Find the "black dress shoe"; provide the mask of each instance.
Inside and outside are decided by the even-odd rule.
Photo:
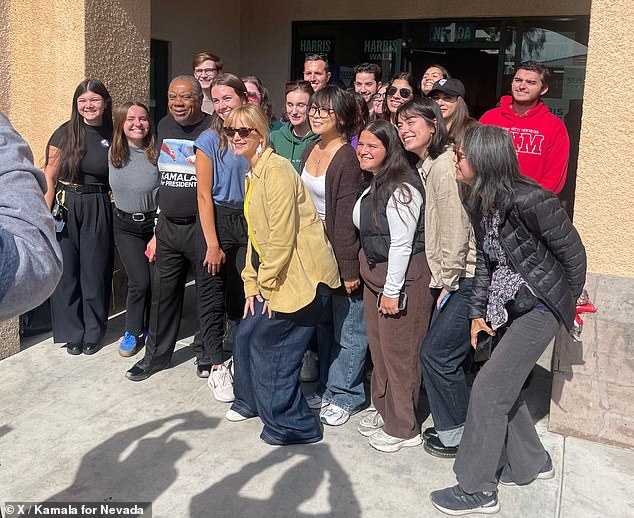
[[[427,428],[423,431],[422,436],[424,440],[428,440],[431,437],[438,437],[438,434],[435,428],[436,427],[430,427],[428,428]]]
[[[458,446],[446,446],[442,443],[438,437],[433,437],[433,436],[425,441],[424,446],[425,451],[433,456],[443,458],[453,458],[457,456]]]
[[[145,380],[155,373],[160,371],[168,367],[168,364],[160,365],[156,365],[146,362],[144,358],[136,363],[133,367],[126,372],[126,376],[129,380],[134,381],[141,381]]]
[[[82,352],[82,347],[83,347],[81,342],[76,342],[78,343],[67,343],[66,346],[68,354],[75,355],[80,355]]]
[[[212,367],[212,365],[210,364],[196,362],[196,372],[198,377],[201,378],[209,378]]]
[[[85,343],[83,344],[83,348],[82,350],[84,354],[89,355],[95,354],[100,348],[100,344],[96,343]]]

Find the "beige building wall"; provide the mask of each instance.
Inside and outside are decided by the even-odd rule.
[[[3,49],[0,53],[0,77],[6,78],[0,82],[0,111],[8,114],[9,104],[10,81],[8,80],[10,71],[10,57],[9,48],[10,36],[9,21],[10,17],[9,12],[10,3],[6,0],[0,0],[0,49]]]
[[[152,38],[170,42],[170,78],[182,74],[192,74],[191,61],[194,55],[202,51],[207,51],[220,56],[223,60],[225,71],[240,74],[240,58],[241,36],[240,26],[241,0],[227,2],[216,0],[192,0],[185,2],[176,2],[169,0],[152,0]]]
[[[84,63],[83,59],[85,47],[84,36],[85,20],[83,3],[75,0],[60,0],[54,3],[35,0],[2,0],[8,12],[8,44],[6,53],[9,57],[9,65],[6,80],[8,87],[6,94],[7,114],[14,126],[29,143],[33,151],[36,164],[42,167],[46,142],[56,127],[69,117],[73,90],[84,77]]]
[[[310,0],[271,0],[264,2],[257,0],[242,0],[242,9],[240,59],[240,68],[243,73],[253,74],[261,78],[271,92],[278,109],[283,98],[284,86],[290,71],[292,40],[292,22],[307,20],[383,20],[485,17],[558,16],[588,15],[590,11],[590,0],[537,0],[525,3],[511,2],[504,0],[489,0],[485,2],[466,1],[450,2],[443,0],[408,0],[388,2],[381,0],[370,0],[363,2],[343,2],[336,0],[324,0],[317,2]]]
[[[594,0],[592,7],[579,160],[575,212],[575,222],[583,238],[588,251],[590,271],[634,278],[634,186],[633,178],[634,150],[630,141],[634,124],[634,91],[629,80],[634,63],[634,39],[631,34],[634,23],[634,10],[631,0]],[[607,77],[611,78],[608,96],[606,84]]]
[[[599,312],[587,317],[581,343],[576,343],[563,336],[558,340],[553,361],[553,388],[550,415],[550,428],[560,433],[578,435],[589,439],[634,447],[634,323],[632,319],[634,288],[634,185],[632,178],[634,159],[631,136],[634,125],[634,91],[627,80],[634,65],[634,40],[631,35],[634,19],[631,0],[593,0],[592,4],[575,206],[575,223],[587,248],[589,273],[586,288]],[[606,78],[611,78],[610,87],[606,90]]]
[[[45,146],[52,132],[70,117],[73,92],[77,85],[88,76],[103,80],[109,89],[115,104],[130,98],[148,100],[149,87],[150,0],[57,0],[53,2],[33,0],[0,0],[0,42],[3,50],[0,60],[0,69],[3,79],[0,89],[1,99],[0,104],[16,128],[29,143],[33,151],[36,165],[43,166]]]
[[[149,99],[149,92],[151,9],[151,0],[85,0],[85,60],[86,77],[96,78],[104,82],[112,97],[114,106],[129,100],[136,100],[147,103]]]

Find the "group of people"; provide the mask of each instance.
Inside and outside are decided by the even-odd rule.
[[[145,353],[125,374],[131,381],[141,381],[168,367],[178,337],[186,280],[194,268],[198,328],[193,341],[197,376],[205,378],[216,400],[232,404],[225,417],[233,423],[257,417],[263,422],[262,441],[277,445],[317,442],[323,434],[320,424],[339,426],[370,404],[357,429],[377,451],[392,452],[422,444],[430,455],[454,458],[458,485],[431,494],[433,505],[449,514],[498,511],[497,482],[522,484],[554,475],[551,460],[540,442],[520,393],[524,382],[560,325],[572,328],[575,301],[584,286],[586,262],[583,244],[555,195],[564,186],[568,147],[566,128],[539,100],[549,88],[549,69],[536,62],[524,63],[517,69],[509,95],[478,122],[470,117],[464,85],[440,65],[431,65],[420,80],[407,71],[396,74],[384,86],[380,66],[368,62],[355,67],[353,85],[348,91],[330,83],[329,63],[324,55],[307,55],[303,79],[286,83],[283,117],[276,119],[267,87],[256,77],[225,74],[220,57],[203,51],[192,60],[192,75],[176,76],[168,86],[168,113],[154,129],[146,105],[130,101],[114,109],[104,84],[86,79],[75,91],[70,119],[52,135],[46,154],[47,201],[53,213],[64,262],[62,277],[51,299],[54,336],[72,355],[96,353],[106,330],[115,244],[128,276],[126,331],[118,347],[122,357]],[[468,355],[489,336],[498,342],[471,387],[463,368]],[[417,410],[423,382],[435,426],[422,431]],[[315,391],[303,395],[301,380],[310,360],[319,359]],[[364,388],[368,348],[372,367],[369,403]]]

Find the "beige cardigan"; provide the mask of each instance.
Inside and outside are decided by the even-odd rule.
[[[417,167],[425,185],[426,198],[425,219],[425,244],[426,254],[431,273],[431,288],[444,288],[451,292],[457,290],[460,277],[474,277],[476,256],[474,232],[468,215],[462,203],[455,175],[454,151],[451,147],[435,159],[428,158],[418,163]]]

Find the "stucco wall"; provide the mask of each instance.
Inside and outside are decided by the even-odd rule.
[[[150,0],[57,0],[53,2],[43,2],[36,0],[1,0],[0,5],[0,46],[3,50],[0,59],[0,73],[4,79],[0,83],[0,108],[4,109],[16,128],[30,144],[34,154],[36,165],[42,166],[46,142],[56,127],[69,118],[73,91],[79,82],[89,75],[102,79],[110,89],[116,103],[131,97],[147,100],[149,92],[149,58]]]
[[[324,0],[317,2],[310,0],[271,0],[264,2],[257,0],[242,0],[242,7],[240,68],[242,72],[256,75],[263,80],[272,94],[274,100],[282,99],[284,85],[290,69],[292,21],[313,20],[378,20],[489,17],[551,16],[570,15],[588,15],[590,11],[590,0],[537,0],[526,3],[509,2],[505,0],[491,0],[484,2],[467,1],[449,2],[442,0],[407,0],[388,2],[381,0],[370,0],[363,2],[343,2],[336,0]]]
[[[83,3],[76,0],[58,0],[54,2],[42,2],[38,0],[7,0],[9,20],[9,47],[3,46],[3,53],[9,54],[10,64],[9,72],[3,79],[9,86],[4,101],[8,107],[7,112],[14,126],[29,143],[33,151],[36,165],[42,165],[46,142],[56,127],[69,117],[72,92],[84,76],[84,12]]]
[[[6,78],[0,82],[0,111],[4,113],[8,113],[9,104],[8,102],[9,98],[10,84],[8,80],[10,71],[10,60],[9,43],[10,39],[9,16],[9,8],[10,4],[8,0],[0,0],[0,49],[3,49],[0,53],[0,77]]]
[[[170,52],[171,60],[170,76],[192,73],[191,64],[192,57],[198,52],[207,51],[217,54],[223,59],[225,71],[239,73],[241,37],[240,24],[241,0],[235,0],[230,2],[197,0],[192,0],[185,2],[175,2],[168,0],[152,0],[152,38],[171,42]]]
[[[100,79],[107,87],[113,99],[113,105],[130,100],[139,100],[147,103],[149,98],[150,36],[150,0],[87,0],[85,4],[86,8],[86,27],[85,48],[86,76]]]
[[[0,360],[17,353],[20,349],[19,324],[18,318],[14,318],[12,319],[0,322]]]
[[[634,124],[634,92],[628,79],[634,66],[634,39],[631,32],[634,25],[634,13],[631,0],[593,0],[592,7],[583,114],[576,193],[575,222],[587,247],[590,271],[630,277],[634,276],[634,184],[632,180],[634,158],[631,137]],[[610,86],[606,89],[606,79]]]

